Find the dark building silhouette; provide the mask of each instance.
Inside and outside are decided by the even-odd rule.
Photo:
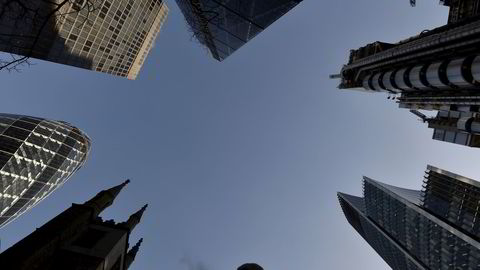
[[[0,255],[1,269],[28,270],[57,270],[61,269],[78,270],[123,270],[128,269],[133,262],[141,244],[142,238],[129,251],[129,236],[136,225],[140,223],[143,212],[147,209],[147,204],[137,212],[130,216],[128,220],[117,224],[112,220],[104,221],[98,215],[113,203],[118,194],[129,183],[128,179],[122,184],[100,192],[93,198],[82,204],[74,204],[66,210],[2,253]]]
[[[480,222],[477,217],[480,213],[480,182],[428,165],[422,190],[410,190],[388,185],[364,176],[364,198],[338,193],[338,198],[343,211],[348,221],[352,226],[372,247],[386,262],[393,269],[398,270],[457,269],[455,270],[480,269]]]
[[[236,0],[227,1],[225,0],[175,0],[183,13],[192,33],[198,41],[198,42],[207,47],[211,55],[219,61],[223,60],[257,35],[301,2],[303,0],[252,0],[248,1]]]
[[[429,31],[426,31],[395,44],[377,41],[355,50],[351,50],[348,64],[343,66],[341,73],[331,78],[341,78],[340,89],[362,89],[369,92],[384,92],[394,97],[401,107],[413,110],[421,110],[440,111],[439,116],[428,120],[429,127],[436,129],[434,139],[480,148],[480,144],[476,139],[480,132],[469,124],[480,122],[480,0],[444,0],[442,4],[449,7],[449,15],[448,24]]]
[[[35,206],[68,180],[74,173],[84,165],[90,150],[91,142],[89,137],[79,129],[66,122],[49,120],[35,117],[9,114],[0,114],[0,228]]]
[[[237,270],[265,270],[262,267],[257,264],[253,263],[249,263],[245,264],[239,267]]]

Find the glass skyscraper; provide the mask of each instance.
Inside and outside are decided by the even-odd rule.
[[[0,17],[0,32],[5,34],[0,35],[0,51],[31,57],[115,75],[132,79],[136,78],[168,14],[168,6],[161,0],[82,0],[70,1],[22,0],[21,3],[28,9],[16,8],[10,8],[5,2],[0,0],[0,8],[10,14]],[[38,10],[35,14],[24,10]],[[39,28],[44,22],[48,22],[45,27]]]
[[[422,190],[410,190],[392,186],[364,177],[364,198],[338,193],[338,197],[343,211],[348,221],[354,228],[374,249],[386,262],[394,270],[441,269],[480,269],[480,224],[479,220],[480,210],[480,182],[428,165]]]
[[[89,152],[91,143],[89,137],[80,130],[65,122],[48,120],[35,117],[7,114],[0,114],[0,227],[5,225],[37,204],[71,177],[85,162]]]
[[[248,1],[236,0],[227,1],[225,0],[176,0],[176,1],[183,13],[192,33],[201,44],[207,47],[212,56],[219,61],[223,60],[277,20],[284,15],[303,0],[252,0]]]

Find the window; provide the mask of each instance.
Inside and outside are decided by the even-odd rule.
[[[455,139],[455,143],[458,144],[463,145],[467,145],[469,135],[466,133],[457,133],[457,135]]]
[[[436,129],[435,128],[434,133],[433,139],[443,141],[445,132],[443,129]]]
[[[445,141],[447,142],[451,142],[451,143],[455,142],[456,133],[452,131],[446,131],[445,136]]]

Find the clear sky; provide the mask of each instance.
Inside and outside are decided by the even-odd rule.
[[[408,1],[361,0],[340,0],[330,1],[306,0],[222,63],[213,60],[191,40],[183,19],[174,1],[169,0],[170,16],[136,81],[35,60],[36,64],[20,73],[0,73],[2,97],[0,101],[2,112],[30,115],[68,121],[85,131],[93,139],[92,151],[86,165],[63,186],[36,207],[0,231],[3,251],[74,203],[83,202],[102,190],[131,177],[132,182],[121,194],[114,205],[103,214],[105,219],[124,220],[145,203],[150,204],[142,222],[132,234],[132,242],[143,236],[145,240],[133,266],[137,270],[228,270],[250,261],[257,262],[269,270],[367,269],[380,270],[388,267],[347,223],[337,202],[336,191],[361,195],[361,175],[408,188],[420,188],[426,164],[430,164],[480,180],[478,150],[430,140],[433,133],[414,117],[381,94],[377,95],[336,89],[338,81],[328,79],[328,74],[337,73],[347,59],[349,50],[377,40],[394,42],[447,22],[447,8],[438,5],[437,1],[419,1],[417,8],[411,8]]]

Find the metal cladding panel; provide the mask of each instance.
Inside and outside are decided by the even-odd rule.
[[[90,140],[83,132],[65,122],[49,120],[26,116],[6,114],[0,114],[0,228],[30,209],[60,186],[76,171],[85,163],[91,145]]]
[[[389,72],[385,72],[383,76],[383,85],[384,85],[386,89],[391,90],[395,90],[395,88],[391,82],[391,78],[393,73],[393,71],[387,71]]]
[[[371,83],[374,90],[379,91],[384,91],[384,90],[380,84],[380,78],[382,74],[381,73],[378,73],[374,74],[371,80]]]
[[[406,81],[406,78],[408,78],[408,74],[409,68],[403,68],[399,70],[398,70],[395,75],[395,82],[396,84],[400,89],[408,91],[409,90],[415,90],[415,89],[408,85]]]
[[[370,85],[370,81],[373,76],[374,75],[368,75],[367,77],[366,75],[362,82],[363,86],[364,89],[369,90],[374,90]]]
[[[455,85],[459,87],[470,87],[472,86],[463,75],[463,68],[465,60],[465,58],[460,58],[462,59],[457,59],[453,60],[448,64],[447,69],[447,77],[450,82]]]
[[[422,74],[424,67],[424,65],[420,65],[413,68],[412,68],[409,74],[410,81],[413,87],[421,90],[430,89],[430,87],[424,84],[422,78],[423,74]]]
[[[383,84],[387,90],[388,90],[399,93],[402,91],[394,85],[394,71],[388,71],[384,73],[382,80]]]
[[[436,62],[438,63],[434,63],[429,66],[426,72],[426,78],[429,84],[437,88],[442,89],[447,89],[451,88],[449,85],[442,82],[441,75],[441,69],[443,62]]]
[[[472,76],[476,83],[480,83],[480,56],[476,56],[473,61],[471,68]]]
[[[476,121],[473,121],[471,124],[471,131],[477,134],[480,134],[480,122]]]

